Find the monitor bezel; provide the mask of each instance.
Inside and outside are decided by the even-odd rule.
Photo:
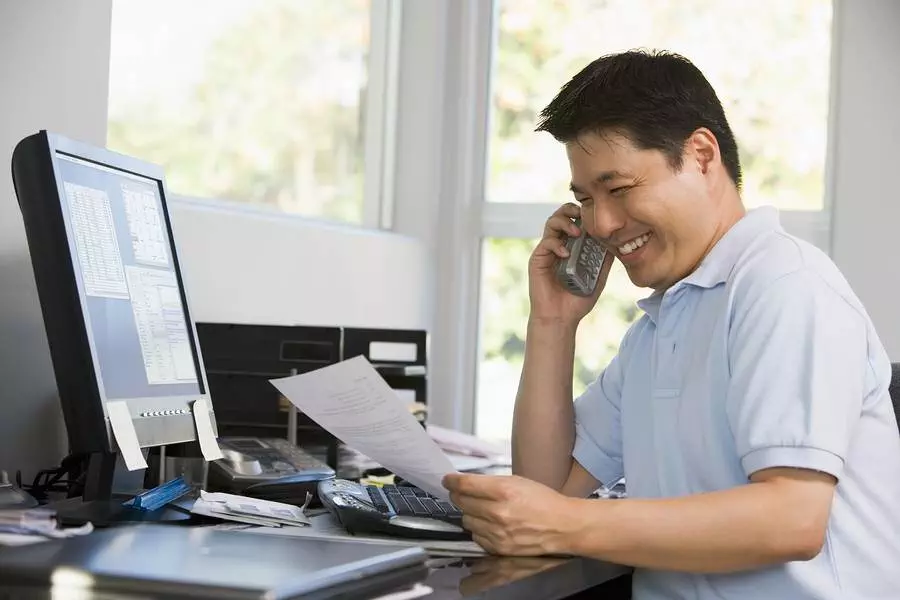
[[[42,131],[29,138],[38,145],[28,148],[31,160],[37,160],[37,188],[41,187],[40,177],[46,178],[48,167],[55,186],[39,202],[44,210],[53,209],[42,218],[52,218],[54,223],[43,223],[33,234],[35,238],[63,236],[64,242],[61,246],[48,239],[29,240],[49,344],[72,452],[115,452],[118,448],[110,424],[107,403],[113,401],[126,402],[141,448],[196,440],[193,411],[194,400],[205,399],[215,435],[217,431],[203,359],[188,291],[184,281],[177,238],[175,234],[164,171],[162,167],[136,158],[74,140],[58,134]],[[158,185],[163,219],[183,308],[196,370],[199,393],[152,397],[107,398],[89,316],[83,279],[76,276],[77,254],[71,222],[64,213],[66,196],[63,179],[58,167],[60,155],[153,181]],[[90,360],[71,365],[72,356],[90,355]],[[35,245],[47,244],[47,251],[35,256]],[[89,367],[89,373],[74,373],[76,369]],[[64,322],[72,317],[76,306],[79,318]],[[39,264],[46,260],[57,261],[55,265]],[[30,225],[26,219],[26,234]],[[47,282],[55,277],[58,282]],[[95,404],[90,407],[83,402]]]

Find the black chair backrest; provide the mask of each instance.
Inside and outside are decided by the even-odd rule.
[[[896,417],[898,421],[898,427],[900,427],[900,363],[892,363],[892,375],[889,387],[889,394],[892,400]]]

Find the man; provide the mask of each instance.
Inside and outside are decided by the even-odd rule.
[[[475,539],[491,552],[514,555],[576,554],[634,566],[633,595],[638,599],[687,598],[867,599],[900,597],[900,436],[888,393],[890,362],[862,305],[826,254],[783,231],[774,208],[745,211],[739,194],[741,174],[736,144],[716,94],[699,70],[683,57],[664,53],[631,52],[599,58],[574,77],[542,113],[540,128],[565,144],[576,204],[566,204],[551,216],[529,263],[530,312],[524,366],[514,413],[512,478],[453,474],[444,480]],[[582,396],[572,403],[573,356],[577,324],[594,307],[614,258],[622,262],[633,284],[653,290],[640,304],[645,313],[627,332],[614,359]],[[579,234],[571,219],[580,214],[585,230],[610,249],[593,298],[568,294],[555,280],[554,263],[565,255],[564,236]],[[587,494],[625,475],[628,499],[588,500]]]

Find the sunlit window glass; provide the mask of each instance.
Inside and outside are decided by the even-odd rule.
[[[354,222],[361,221],[363,201],[363,127],[369,44],[370,8],[368,0],[156,0],[149,2],[114,0],[113,7],[108,136],[109,148],[163,165],[172,193],[255,204],[294,213]]]

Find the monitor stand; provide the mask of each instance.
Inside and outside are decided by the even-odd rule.
[[[79,498],[72,498],[53,503],[47,507],[55,510],[58,522],[63,526],[79,526],[89,522],[95,527],[106,527],[128,523],[147,522],[185,524],[192,518],[190,510],[194,499],[185,497],[154,511],[143,511],[122,505],[135,494],[115,492],[116,479],[127,479],[127,470],[123,472],[123,466],[117,471],[118,453],[98,452],[89,455],[83,496]],[[135,487],[142,487],[140,483]]]

